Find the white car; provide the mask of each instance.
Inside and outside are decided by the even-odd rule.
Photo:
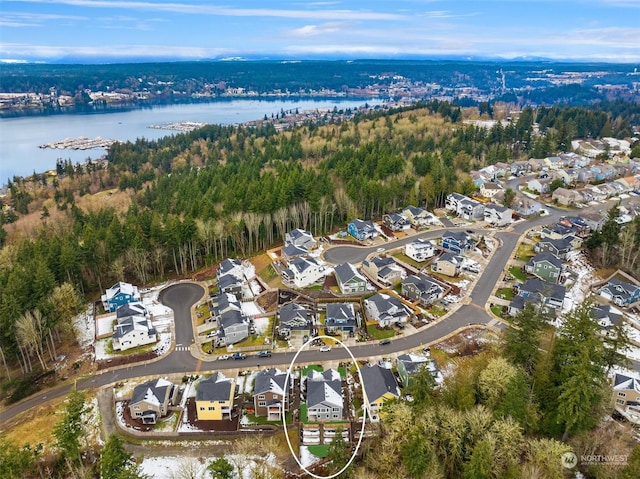
[[[321,347],[320,347],[319,351],[322,352],[328,352],[332,349],[328,346],[323,346]]]
[[[382,247],[378,248],[377,248],[376,252],[381,252],[385,251],[386,248]]]
[[[217,360],[228,360],[229,358],[229,356],[227,355],[220,355],[222,356],[218,356]]]

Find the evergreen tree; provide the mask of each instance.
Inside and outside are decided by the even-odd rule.
[[[122,438],[116,434],[112,434],[107,440],[100,454],[99,467],[101,479],[143,479],[147,477],[141,471],[140,466],[135,463],[132,458],[132,454],[127,452],[124,448],[124,444]]]
[[[512,361],[515,365],[520,366],[529,374],[533,372],[540,355],[540,343],[542,334],[546,319],[540,308],[532,303],[525,303],[525,307],[517,315],[512,322],[512,327],[507,329],[504,334],[505,343],[505,351],[506,357]]]
[[[327,452],[327,456],[331,461],[331,472],[336,473],[344,468],[350,458],[350,452],[348,447],[342,436],[343,429],[339,426],[336,430],[335,435],[329,444]],[[352,469],[351,466],[341,472],[343,473],[339,476],[347,478],[351,476]]]
[[[81,447],[80,438],[86,434],[85,427],[82,417],[87,410],[85,403],[85,397],[84,393],[73,389],[67,397],[62,417],[54,427],[53,434],[56,440],[56,446],[61,452],[62,459],[67,459],[73,462],[81,461],[80,451]]]
[[[231,479],[233,476],[234,467],[227,459],[223,457],[219,457],[213,461],[208,465],[207,469],[211,475],[212,479]]]

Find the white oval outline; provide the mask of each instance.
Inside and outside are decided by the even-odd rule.
[[[353,362],[356,366],[364,399],[363,409],[362,426],[359,439],[352,455],[346,465],[339,471],[329,476],[323,476],[317,475],[311,472],[302,464],[297,456],[294,452],[287,430],[286,418],[283,401],[281,407],[281,412],[282,422],[285,433],[286,440],[291,453],[299,466],[309,475],[317,479],[332,479],[342,474],[351,464],[354,460],[363,439],[367,416],[367,399],[362,374],[355,357],[347,346],[342,341],[331,336],[321,335],[311,338],[300,347],[294,356],[287,371],[283,389],[286,393],[288,387],[288,383],[291,372],[297,358],[306,346],[316,339],[329,339],[338,343],[347,351]]]

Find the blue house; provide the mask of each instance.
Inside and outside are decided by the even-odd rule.
[[[347,331],[355,331],[357,324],[354,308],[352,303],[328,303],[326,306],[326,311],[325,328],[327,332]]]
[[[362,241],[368,239],[373,239],[378,235],[378,231],[372,221],[366,221],[358,219],[355,219],[348,224],[348,233],[357,240]]]
[[[442,236],[442,247],[445,251],[449,251],[454,253],[459,254],[472,250],[475,246],[471,238],[466,232],[460,231],[445,231]]]
[[[125,282],[118,282],[110,288],[106,290],[105,294],[100,297],[105,311],[114,312],[121,306],[129,303],[141,301],[141,297],[137,287]]]
[[[640,300],[640,287],[630,283],[621,280],[617,278],[613,278],[608,281],[608,283],[600,289],[600,295],[620,306],[627,306]]]

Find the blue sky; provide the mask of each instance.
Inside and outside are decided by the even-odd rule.
[[[0,6],[0,60],[59,61],[65,58],[113,61],[174,58],[186,60],[237,57],[300,58],[395,58],[444,56],[494,57],[502,58],[541,57],[564,60],[640,63],[640,0],[384,0],[314,1],[292,0],[234,0],[208,1],[186,0],[161,1],[157,0],[2,0]]]

